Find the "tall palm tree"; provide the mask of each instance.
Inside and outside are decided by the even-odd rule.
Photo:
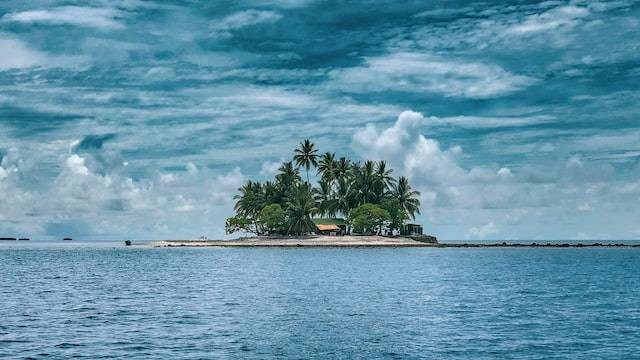
[[[262,185],[259,182],[249,181],[237,190],[241,193],[233,197],[237,200],[234,208],[237,213],[247,218],[253,223],[254,227],[259,234],[261,231],[258,222],[258,215],[262,209],[266,204],[265,198]]]
[[[314,148],[314,144],[307,139],[300,143],[300,147],[294,150],[294,160],[298,167],[305,167],[306,171],[307,183],[309,183],[309,177],[308,173],[311,166],[317,167],[317,154],[318,150]]]
[[[294,164],[290,161],[283,163],[278,170],[280,172],[276,176],[276,180],[280,186],[283,186],[289,188],[295,186],[300,180],[299,170],[292,165]]]
[[[348,176],[350,172],[351,166],[350,160],[344,157],[341,157],[335,164],[335,179],[337,180],[344,179]]]
[[[354,164],[352,167],[352,173],[351,178],[352,182],[351,191],[352,206],[356,207],[366,203],[372,203],[377,204],[385,196],[384,189],[378,181],[375,172],[375,163],[372,161],[366,161],[363,166],[359,166],[359,164]]]
[[[288,233],[291,234],[303,235],[314,231],[316,226],[310,217],[318,211],[316,204],[311,194],[310,187],[307,182],[297,186],[292,193],[286,205],[289,220],[288,227]]]
[[[381,182],[386,190],[392,189],[395,184],[396,180],[391,174],[393,171],[393,169],[388,168],[386,162],[382,160],[376,163],[375,173],[377,180]]]
[[[299,169],[295,167],[291,161],[287,161],[289,162],[284,162],[278,170],[279,171],[275,178],[276,178],[276,187],[278,191],[278,203],[285,209],[287,198],[293,190],[301,181],[299,173]]]
[[[338,178],[336,185],[336,189],[334,197],[335,199],[335,206],[336,212],[341,213],[345,217],[347,216],[352,207],[350,198],[351,192],[351,183],[345,178]]]
[[[265,201],[268,204],[280,203],[281,201],[282,194],[280,190],[277,185],[271,181],[266,181],[262,187],[263,192]]]
[[[321,157],[317,167],[318,173],[316,174],[321,175],[321,179],[331,182],[335,179],[335,175],[336,166],[335,155],[334,153],[326,152]]]
[[[336,213],[336,200],[333,193],[332,188],[332,184],[327,180],[321,179],[318,184],[318,187],[312,189],[314,200],[316,201],[318,209],[318,213],[322,216],[326,216],[334,218]]]
[[[393,196],[398,200],[400,205],[412,219],[415,219],[415,215],[420,213],[420,201],[418,198],[421,192],[412,190],[407,178],[402,175],[398,180],[398,181],[394,188],[393,192]]]

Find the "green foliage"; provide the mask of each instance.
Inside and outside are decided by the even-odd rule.
[[[387,223],[392,219],[388,211],[375,204],[366,203],[352,210],[349,214],[348,221],[355,231],[359,233],[380,233],[385,225]]]
[[[264,228],[268,233],[283,233],[286,223],[286,213],[279,204],[271,204],[264,207],[259,214],[259,218],[260,222]]]
[[[317,188],[313,188],[312,191],[314,198],[318,205],[318,211],[319,215],[324,216],[335,217],[335,215],[337,210],[336,206],[337,202],[333,195],[332,183],[326,180],[320,180]]]
[[[412,190],[411,186],[410,186],[406,177],[402,176],[398,179],[398,182],[394,189],[392,193],[395,198],[399,200],[401,206],[407,213],[413,220],[416,214],[420,214],[420,202],[418,198],[420,196],[420,192]]]
[[[235,216],[228,218],[225,223],[225,234],[231,234],[238,231],[243,232],[247,232],[256,233],[256,230],[254,224],[251,220],[246,217],[242,215],[235,215]]]
[[[308,172],[311,166],[317,166],[317,149],[315,149],[314,145],[309,139],[305,139],[304,141],[300,143],[300,147],[294,150],[294,160],[298,167],[305,167],[307,174],[307,184],[309,181]]]
[[[401,205],[399,200],[393,197],[389,197],[382,200],[380,204],[380,207],[388,212],[390,216],[390,222],[388,226],[390,230],[396,230],[400,231],[403,225],[409,218],[409,216],[406,211]]]
[[[228,233],[236,231],[252,232],[259,235],[264,233],[307,234],[316,230],[312,220],[312,216],[324,216],[334,218],[339,215],[343,217],[349,216],[350,222],[357,232],[381,232],[385,229],[398,230],[409,219],[420,213],[419,192],[412,189],[406,177],[393,178],[391,170],[384,161],[366,161],[362,164],[351,161],[345,157],[336,158],[335,153],[327,152],[319,156],[314,144],[308,140],[304,140],[294,152],[293,161],[282,162],[274,181],[259,182],[249,181],[238,190],[239,194],[234,197],[236,216],[228,219],[225,229]],[[317,167],[318,183],[314,188],[309,181],[309,171],[310,167]],[[303,182],[300,175],[300,168],[305,168],[307,181]]]
[[[287,203],[288,224],[287,233],[299,235],[307,234],[313,232],[316,228],[311,218],[311,216],[317,213],[318,209],[311,193],[310,186],[306,183],[299,185],[294,190]]]

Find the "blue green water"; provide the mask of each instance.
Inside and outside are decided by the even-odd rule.
[[[545,249],[541,248],[424,249],[414,248],[384,249],[192,249],[184,248],[162,249],[126,248],[116,244],[0,244],[0,358],[68,358],[72,357],[145,359],[258,358],[313,358],[558,359],[640,359],[640,248]]]

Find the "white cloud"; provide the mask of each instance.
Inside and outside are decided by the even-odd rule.
[[[217,175],[212,187],[213,188],[212,195],[213,200],[216,205],[224,205],[229,203],[233,199],[233,195],[236,193],[238,188],[244,183],[246,178],[241,172],[240,168],[236,167],[230,172],[224,175]]]
[[[512,175],[512,173],[510,169],[505,167],[503,167],[498,170],[497,174],[502,177],[508,177]]]
[[[540,115],[528,116],[509,116],[497,117],[475,116],[457,116],[437,118],[435,117],[431,117],[429,123],[434,125],[453,126],[463,128],[497,128],[506,127],[527,126],[548,123],[556,119],[552,116],[548,115]]]
[[[275,162],[268,161],[264,162],[261,166],[260,175],[266,176],[270,176],[275,174],[279,171],[278,170],[284,161],[284,159],[279,160],[281,161],[273,161]]]
[[[160,177],[160,181],[163,183],[171,183],[175,181],[176,179],[175,175],[171,173],[167,173],[169,174],[161,174]]]
[[[282,15],[273,11],[266,11],[250,9],[250,10],[241,11],[214,22],[210,25],[211,31],[228,36],[228,31],[264,23],[272,23],[281,19]]]
[[[501,230],[501,226],[497,224],[493,221],[490,222],[478,227],[474,227],[470,228],[467,234],[469,237],[479,239],[485,239],[487,236],[492,235],[497,233]]]
[[[284,8],[296,8],[303,7],[307,5],[316,1],[317,0],[247,0],[248,3],[258,6],[270,5],[279,7]]]
[[[379,160],[387,160],[406,175],[422,183],[447,182],[451,184],[456,183],[465,177],[465,172],[457,163],[455,158],[463,151],[458,145],[446,150],[442,150],[439,143],[435,140],[426,138],[421,132],[426,119],[419,113],[411,111],[404,111],[399,116],[397,121],[393,126],[379,132],[374,125],[369,124],[363,129],[355,133],[353,137],[353,147],[363,158]]]
[[[587,16],[591,13],[587,8],[574,6],[561,6],[547,11],[543,13],[529,16],[523,21],[513,25],[506,30],[507,34],[514,35],[526,35],[550,31],[557,31],[562,28],[571,28],[578,24],[580,19]]]
[[[589,203],[585,202],[583,203],[576,208],[578,209],[576,210],[585,212],[588,211],[593,211],[593,209]]]
[[[509,94],[531,85],[538,80],[531,77],[511,73],[496,65],[477,62],[469,62],[416,53],[403,52],[377,57],[367,58],[363,66],[332,71],[334,85],[345,91],[352,92],[372,92],[389,90],[420,93],[425,92],[436,93],[452,97],[479,98],[491,98]]]
[[[185,168],[190,175],[194,175],[198,173],[199,171],[198,167],[193,163],[192,162],[188,162],[185,167]]]
[[[81,157],[76,154],[73,154],[66,159],[66,165],[72,174],[78,175],[85,176],[89,175],[90,171],[85,165],[85,159]]]
[[[16,39],[6,37],[0,34],[0,48],[2,51],[2,56],[0,56],[0,71],[10,69],[16,69],[27,68],[46,64],[47,60],[47,57],[44,53],[31,49],[21,41]]]
[[[8,21],[12,21],[24,23],[42,23],[56,25],[61,25],[66,24],[70,25],[103,29],[121,29],[125,26],[117,20],[122,17],[121,12],[115,9],[107,8],[99,8],[75,6],[63,6],[46,10],[30,10],[21,12],[5,14],[2,19]]]
[[[583,218],[594,216],[600,219],[605,210],[609,216],[615,211],[622,219],[631,216],[616,211],[616,205],[625,194],[640,192],[640,186],[633,182],[611,183],[613,171],[610,165],[591,161],[577,154],[566,158],[566,162],[556,162],[552,167],[545,163],[517,167],[518,171],[494,163],[466,168],[462,163],[476,155],[463,153],[461,147],[455,145],[445,148],[437,141],[423,135],[432,119],[415,112],[404,111],[394,123],[383,130],[370,124],[354,132],[352,146],[354,151],[363,158],[388,161],[396,176],[403,175],[408,176],[413,187],[421,192],[423,214],[418,221],[433,221],[437,232],[442,230],[444,226],[452,226],[450,233],[456,233],[458,237],[467,236],[482,238],[500,230],[499,222],[514,223],[514,214],[519,214],[519,226],[539,222],[554,223],[541,233],[536,225],[522,232],[523,236],[547,238],[558,236],[558,230],[563,227],[557,223],[559,219],[593,227],[604,225]],[[459,233],[471,223],[483,223],[467,233]],[[587,210],[594,203],[599,204],[597,209]],[[583,211],[566,211],[578,208]],[[487,218],[494,220],[486,225]],[[574,234],[564,233],[567,238]],[[566,224],[568,229],[574,225]]]

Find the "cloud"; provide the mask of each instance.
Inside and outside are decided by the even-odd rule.
[[[0,49],[2,49],[2,56],[0,56],[0,71],[11,69],[20,69],[43,65],[47,63],[47,57],[44,53],[31,49],[25,44],[19,40],[7,37],[0,33]]]
[[[574,6],[561,6],[552,9],[540,14],[531,15],[527,17],[521,22],[513,25],[506,29],[506,33],[510,35],[528,35],[550,31],[557,31],[562,28],[571,28],[577,25],[580,19],[587,16],[591,13],[587,8]]]
[[[501,226],[492,221],[490,222],[478,227],[474,227],[470,228],[467,234],[469,237],[479,239],[485,239],[487,236],[492,235],[497,233],[501,230]]]
[[[617,210],[620,203],[628,203],[628,199],[638,198],[627,194],[640,193],[640,188],[632,182],[613,182],[615,170],[611,165],[592,161],[578,154],[567,155],[563,162],[557,160],[552,164],[545,162],[531,162],[514,170],[509,166],[488,162],[481,165],[469,166],[469,159],[477,155],[463,152],[461,147],[453,144],[444,148],[440,142],[423,134],[434,119],[412,111],[405,111],[400,114],[394,123],[382,129],[370,124],[355,131],[352,138],[352,147],[355,153],[365,159],[386,160],[394,170],[394,176],[406,175],[415,189],[420,191],[423,213],[418,220],[433,222],[437,232],[450,227],[450,234],[454,233],[455,238],[467,237],[482,238],[502,232],[502,222],[521,231],[519,236],[548,238],[567,237],[573,235],[569,232],[558,235],[559,228],[572,229],[575,222],[586,228],[607,227],[599,222],[605,212],[609,218],[615,211],[616,217],[626,219],[630,216],[626,212]],[[460,228],[465,228],[470,223],[483,223],[466,232],[460,233]],[[540,231],[537,223],[550,224]],[[598,204],[597,209],[585,204]],[[620,229],[618,233],[629,231]],[[629,224],[623,224],[625,230]]]
[[[194,163],[190,162],[188,162],[185,167],[185,168],[189,174],[194,175],[199,173],[199,169],[198,168]]]
[[[353,146],[356,152],[364,158],[378,160],[386,160],[400,168],[404,174],[421,182],[457,182],[465,177],[465,172],[457,163],[456,158],[462,151],[458,145],[446,150],[442,150],[439,143],[435,140],[426,138],[421,132],[425,124],[425,119],[422,114],[411,111],[404,111],[399,115],[397,120],[392,127],[380,131],[373,125],[369,124],[363,129],[356,132],[353,136]]]
[[[366,92],[397,91],[415,93],[427,92],[441,94],[448,97],[458,97],[476,99],[492,98],[510,94],[525,88],[535,83],[537,79],[527,76],[514,74],[496,65],[452,59],[424,54],[405,52],[399,52],[378,57],[366,58],[363,66],[332,71],[331,75],[336,86],[345,91],[359,93]]]
[[[69,156],[66,161],[66,165],[69,170],[73,174],[82,176],[86,176],[90,173],[89,169],[85,165],[85,159],[81,157],[76,154]]]
[[[278,170],[284,161],[284,159],[279,160],[281,161],[268,161],[264,162],[261,166],[260,175],[265,176],[270,176],[275,175],[278,171]]]
[[[247,10],[238,12],[211,23],[210,28],[213,32],[229,36],[229,31],[235,30],[259,24],[274,23],[282,18],[282,14],[272,11],[267,11],[250,9],[252,10]]]
[[[212,195],[213,200],[216,205],[222,205],[229,204],[232,200],[234,195],[239,187],[245,182],[246,178],[242,173],[239,167],[236,167],[230,172],[224,175],[218,175],[214,180],[212,188],[213,188]]]
[[[538,125],[553,122],[556,117],[549,115],[526,115],[522,116],[455,116],[438,118],[436,117],[430,117],[429,125],[438,126],[455,126],[455,127],[472,129],[481,128],[497,128]]]
[[[593,209],[591,205],[585,202],[583,203],[576,208],[578,209],[576,210],[585,212],[588,211],[593,211]]]
[[[30,24],[33,23],[39,23],[55,25],[69,25],[102,29],[123,29],[124,25],[118,20],[123,16],[119,10],[108,8],[99,8],[75,6],[64,6],[45,10],[30,10],[21,12],[5,14],[2,18],[3,20]]]
[[[497,174],[502,177],[507,177],[512,176],[512,173],[510,169],[506,167],[503,167],[499,169]]]

